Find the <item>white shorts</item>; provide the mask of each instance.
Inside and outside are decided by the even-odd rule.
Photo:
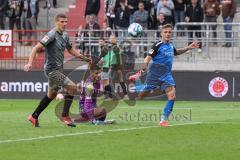
[[[109,78],[109,72],[106,72],[102,71],[101,74],[101,80],[108,80]]]

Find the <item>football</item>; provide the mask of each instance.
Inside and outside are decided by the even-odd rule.
[[[142,31],[143,29],[141,25],[137,23],[133,23],[129,25],[131,26],[128,27],[128,34],[133,37],[140,37],[142,35]]]
[[[94,88],[94,87],[92,83],[88,83],[90,84],[87,84],[85,88],[86,96],[91,96],[93,94]]]

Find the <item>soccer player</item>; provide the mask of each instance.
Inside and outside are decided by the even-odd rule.
[[[199,48],[199,44],[196,42],[191,43],[191,44],[186,47],[178,49],[176,49],[170,41],[173,28],[171,24],[167,24],[162,26],[161,33],[161,40],[153,44],[151,50],[149,50],[148,54],[144,60],[144,63],[142,68],[140,72],[142,74],[146,72],[146,79],[144,84],[139,95],[140,99],[142,99],[152,90],[159,89],[166,93],[168,100],[164,109],[159,125],[162,126],[169,126],[167,120],[173,109],[174,104],[176,96],[176,94],[175,83],[172,75],[172,71],[173,57],[184,53],[189,50],[197,48]]]
[[[97,107],[97,99],[100,89],[100,79],[101,71],[99,66],[95,65],[91,65],[90,68],[90,75],[82,85],[78,86],[79,92],[80,90],[80,95],[79,106],[81,110],[80,117],[74,120],[74,122],[86,122],[90,121],[95,123],[96,121],[104,123],[107,113],[105,107]]]
[[[71,81],[68,77],[63,74],[64,51],[67,47],[68,52],[72,55],[81,59],[87,62],[91,62],[91,59],[88,58],[79,53],[73,48],[69,40],[69,36],[65,30],[67,23],[67,16],[64,14],[58,14],[55,18],[55,27],[46,34],[43,38],[32,50],[31,54],[30,54],[28,63],[24,67],[24,71],[29,71],[32,66],[33,60],[38,50],[42,50],[45,46],[45,57],[44,72],[48,80],[49,88],[47,94],[41,100],[39,104],[33,113],[29,115],[28,119],[35,127],[39,127],[38,117],[41,113],[49,104],[56,96],[59,89],[63,87],[67,90],[67,94],[64,97],[65,101],[61,119],[62,122],[68,126],[75,127],[75,125],[69,116],[69,110],[72,103],[73,98],[76,91],[76,87],[75,83]]]

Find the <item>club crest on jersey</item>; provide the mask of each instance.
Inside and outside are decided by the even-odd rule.
[[[49,39],[49,38],[46,34],[42,40],[42,42],[46,43]]]
[[[224,78],[220,77],[216,77],[212,79],[209,84],[209,93],[214,97],[220,98],[225,96],[227,94],[229,87],[228,88],[228,83]]]

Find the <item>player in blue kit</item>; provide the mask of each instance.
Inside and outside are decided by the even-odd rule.
[[[162,36],[161,41],[154,43],[151,49],[148,54],[144,60],[143,68],[136,74],[130,77],[129,80],[134,80],[139,77],[144,73],[146,73],[146,79],[144,85],[141,87],[139,96],[141,100],[151,91],[156,89],[160,89],[162,91],[166,93],[168,100],[164,109],[160,122],[159,126],[169,126],[167,120],[172,111],[176,97],[175,83],[172,75],[172,71],[173,57],[182,54],[191,49],[199,48],[199,44],[196,42],[191,43],[189,46],[180,49],[176,49],[170,41],[173,28],[171,24],[167,24],[162,26],[161,35]]]

